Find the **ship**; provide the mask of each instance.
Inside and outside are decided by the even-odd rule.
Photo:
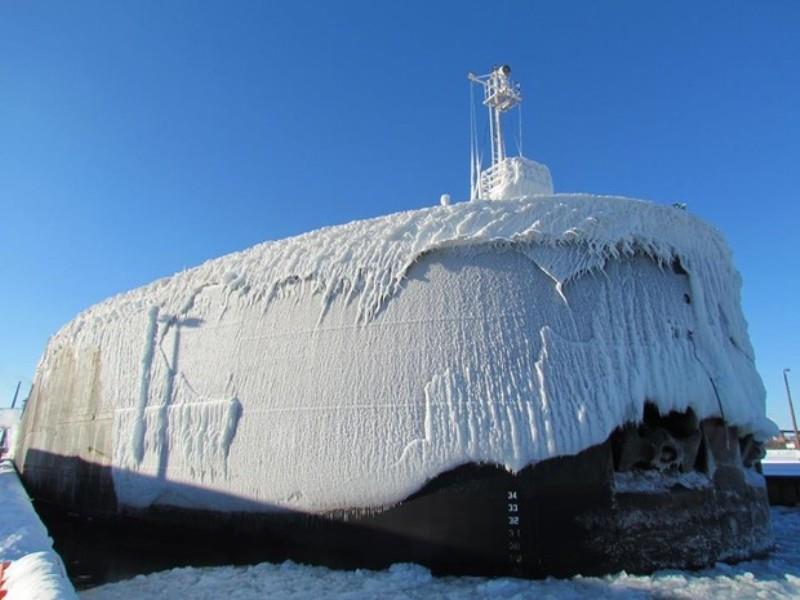
[[[445,194],[435,206],[325,228],[230,254],[106,300],[81,313],[48,340],[17,435],[16,464],[33,499],[88,518],[176,526],[209,533],[225,531],[264,549],[286,548],[287,555],[334,566],[381,568],[396,562],[415,562],[441,573],[537,577],[694,567],[764,555],[772,545],[766,489],[758,464],[776,427],[765,416],[765,390],[757,372],[740,300],[741,280],[722,235],[681,207],[621,197],[554,193],[550,170],[543,164],[505,151],[504,127],[523,96],[506,64],[468,78],[489,116],[489,163],[485,168],[473,109],[469,201],[453,202]]]

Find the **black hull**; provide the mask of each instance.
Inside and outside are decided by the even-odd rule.
[[[684,486],[678,479],[667,487],[644,490],[620,486],[614,437],[575,456],[552,458],[513,474],[492,465],[467,464],[436,477],[417,493],[394,506],[379,510],[344,510],[322,515],[288,512],[213,512],[158,506],[139,510],[117,505],[109,468],[30,449],[25,458],[24,482],[35,500],[51,514],[58,508],[88,517],[110,519],[117,527],[148,528],[148,536],[163,537],[165,542],[186,535],[223,549],[229,543],[232,551],[217,558],[200,559],[201,564],[289,559],[340,568],[383,568],[396,562],[413,562],[427,566],[436,574],[498,575],[537,578],[549,576],[596,575],[622,570],[643,574],[661,568],[699,568],[720,560],[738,560],[766,554],[771,544],[767,490],[744,465],[736,432],[718,422],[705,422],[697,464],[708,471],[703,487]],[[175,564],[189,564],[193,561],[176,559]]]

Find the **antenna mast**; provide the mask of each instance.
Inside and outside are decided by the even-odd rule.
[[[521,137],[521,115],[520,119],[520,135],[519,156],[508,157],[506,152],[502,119],[503,114],[520,105],[523,100],[519,84],[510,79],[511,68],[507,65],[495,66],[489,74],[479,76],[472,73],[468,73],[468,80],[483,87],[484,95],[483,104],[489,111],[489,129],[491,141],[491,164],[486,168],[482,168],[477,132],[475,113],[474,86],[470,85],[471,106],[470,115],[471,158],[470,163],[470,200],[503,200],[534,195],[545,195],[553,193],[552,179],[548,168],[542,164],[522,156]]]
[[[519,84],[511,81],[510,77],[511,69],[508,65],[503,65],[494,68],[490,74],[479,76],[472,73],[468,73],[469,80],[482,86],[484,90],[484,98],[483,105],[489,109],[489,126],[491,141],[491,168],[506,159],[505,145],[501,118],[503,113],[508,111],[521,103],[522,97]],[[473,172],[471,196],[475,199],[477,192],[477,174]],[[477,141],[473,141],[473,147],[477,145]],[[478,165],[478,173],[481,165]],[[473,156],[473,165],[475,160]]]

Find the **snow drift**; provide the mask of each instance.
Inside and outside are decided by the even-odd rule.
[[[8,600],[76,600],[76,595],[67,577],[63,563],[52,547],[53,543],[45,527],[37,515],[10,461],[1,461],[0,466],[0,497],[3,503],[0,519],[0,560],[10,562],[3,574],[0,595]]]
[[[773,432],[740,305],[740,279],[720,234],[685,211],[618,197],[550,195],[503,201],[477,201],[406,212],[324,229],[231,254],[106,301],[82,313],[52,338],[37,370],[33,401],[73,402],[100,427],[63,429],[57,449],[43,431],[30,430],[24,444],[111,464],[118,502],[140,508],[154,503],[220,509],[327,511],[342,508],[388,506],[401,500],[441,472],[467,462],[497,463],[513,471],[550,457],[573,454],[604,441],[617,426],[641,419],[646,400],[663,411],[693,409],[700,419],[716,415],[763,440]],[[176,488],[174,482],[225,492],[230,504]]]

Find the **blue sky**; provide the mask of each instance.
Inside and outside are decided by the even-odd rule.
[[[523,120],[526,155],[550,165],[557,191],[620,194],[665,203],[680,202],[724,232],[744,281],[743,305],[768,395],[768,414],[784,428],[789,425],[781,370],[794,366],[800,403],[797,237],[800,132],[800,3],[788,0],[764,2],[270,2],[7,2],[0,3],[0,407],[9,403],[18,379],[27,388],[48,337],[84,308],[107,297],[231,251],[327,225],[435,204],[443,191],[463,200],[468,194],[468,71],[486,72],[493,63],[510,63],[525,93]]]

